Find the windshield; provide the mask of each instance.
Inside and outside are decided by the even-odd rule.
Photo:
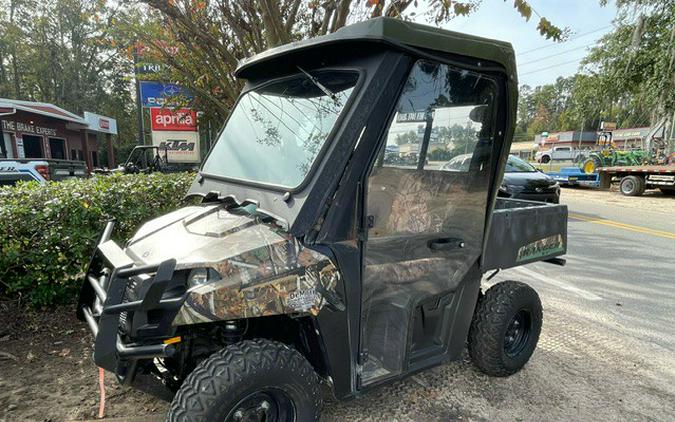
[[[510,155],[507,161],[505,172],[509,173],[516,172],[536,172],[537,170],[533,166],[521,159],[515,156]]]
[[[337,71],[311,72],[270,84],[249,92],[242,97],[233,111],[225,127],[203,166],[202,173],[289,188],[297,187],[304,180],[326,141],[339,115],[346,103],[358,79],[358,74],[354,72]],[[332,96],[323,90],[328,89]]]

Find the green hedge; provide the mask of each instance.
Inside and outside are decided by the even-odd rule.
[[[92,250],[106,222],[113,217],[116,221],[114,239],[124,242],[145,221],[179,207],[195,175],[191,173],[176,174],[120,175],[106,176],[39,185],[33,182],[0,189],[0,294],[28,301],[35,306],[42,306],[73,301],[76,297],[80,281],[88,263]]]

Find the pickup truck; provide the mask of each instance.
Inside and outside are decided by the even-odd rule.
[[[567,146],[560,146],[544,151],[540,151],[535,154],[535,158],[537,162],[545,164],[554,161],[572,161],[576,162],[581,161],[584,151],[580,150]]]
[[[48,180],[57,181],[73,178],[83,178],[88,176],[88,174],[85,163],[81,161],[49,159],[0,159],[0,186],[14,185],[19,181],[36,181],[42,185]]]

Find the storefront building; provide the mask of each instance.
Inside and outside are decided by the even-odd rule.
[[[558,147],[565,146],[581,149],[591,149],[595,148],[598,136],[598,132],[592,131],[567,131],[547,134],[547,136],[535,135],[535,142],[539,147],[540,150],[548,150],[554,146]],[[649,132],[650,127],[640,127],[636,128],[616,129],[611,131],[612,135],[612,140],[616,148],[624,150],[626,149],[643,148],[643,141]]]
[[[117,133],[115,119],[86,112],[84,118],[52,104],[0,98],[0,158],[37,159],[52,159],[85,161],[90,170],[99,166],[101,161],[98,134],[104,133],[108,144],[108,158],[109,168],[114,165],[111,135]]]

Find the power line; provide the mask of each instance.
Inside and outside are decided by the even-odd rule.
[[[556,57],[560,55],[565,54],[587,48],[587,46],[581,46],[572,49],[566,50],[564,50],[558,53],[543,57],[529,61],[524,63],[518,64],[518,66],[523,66],[545,60],[551,58]]]
[[[518,76],[522,76],[530,74],[539,72],[545,70],[572,63],[577,62],[583,59],[585,57],[580,57],[573,60],[568,61],[559,63],[530,71],[518,74],[520,75]]]
[[[565,41],[566,42],[567,42],[581,38],[588,35],[602,31],[608,28],[612,27],[612,25],[608,25],[585,33],[583,33],[578,35],[570,38]],[[552,46],[549,44],[545,45],[541,45],[543,46],[538,47],[518,53],[517,56],[520,56],[528,54],[532,52],[540,50],[545,48],[549,48]]]

